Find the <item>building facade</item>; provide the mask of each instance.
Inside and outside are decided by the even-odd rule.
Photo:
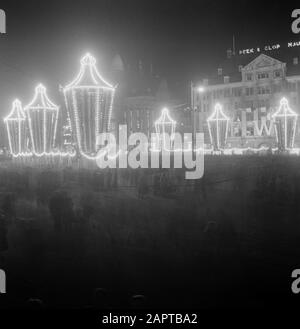
[[[276,138],[274,125],[272,116],[278,108],[282,97],[287,97],[290,106],[296,113],[300,114],[300,74],[297,74],[298,68],[298,57],[293,58],[292,62],[288,64],[264,54],[261,54],[244,65],[236,63],[235,70],[228,70],[224,67],[219,67],[215,76],[209,79],[203,79],[201,86],[201,92],[196,88],[192,90],[193,94],[195,113],[196,126],[198,131],[204,132],[205,136],[205,143],[210,144],[207,123],[207,118],[212,112],[216,103],[221,103],[224,113],[230,118],[227,141],[227,147],[255,148],[276,146]],[[300,132],[298,123],[297,127],[295,143],[298,148],[300,145]]]

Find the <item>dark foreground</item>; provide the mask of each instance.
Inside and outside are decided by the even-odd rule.
[[[184,185],[167,173],[144,171],[125,173],[128,185],[118,183],[112,179],[96,178],[95,173],[83,170],[23,169],[11,167],[2,168],[0,173],[1,185],[1,199],[0,268],[5,269],[7,276],[7,294],[0,296],[1,308],[133,308],[178,309],[296,307],[300,304],[300,297],[291,292],[291,273],[296,268],[300,268],[300,161],[298,157],[249,156],[245,157],[222,157],[206,158],[204,179]]]

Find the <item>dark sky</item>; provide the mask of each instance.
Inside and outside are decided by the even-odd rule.
[[[30,100],[35,84],[41,81],[48,87],[50,95],[57,101],[57,84],[65,84],[74,77],[78,70],[80,57],[88,50],[97,57],[99,70],[109,75],[108,69],[112,56],[119,52],[127,64],[133,66],[140,58],[146,63],[152,62],[155,69],[172,83],[178,82],[187,87],[187,81],[197,78],[211,69],[225,56],[227,48],[231,46],[232,35],[235,35],[237,48],[257,46],[267,43],[300,39],[300,35],[292,34],[290,26],[292,22],[291,11],[297,7],[297,3],[279,4],[268,1],[260,1],[168,0],[124,0],[30,1],[0,1],[0,8],[6,10],[7,22],[7,34],[0,37],[0,114],[7,113],[7,107],[16,96],[26,103]]]

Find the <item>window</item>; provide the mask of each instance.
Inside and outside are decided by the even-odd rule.
[[[281,72],[282,71],[278,70],[274,72],[274,77],[276,78],[280,78],[281,76]]]
[[[298,57],[294,57],[293,60],[293,65],[298,65]]]
[[[229,78],[230,80],[229,76],[224,76],[224,84],[228,84],[229,82]]]
[[[269,74],[266,72],[261,72],[263,73],[258,73],[258,79],[265,79],[269,78]]]
[[[223,68],[218,68],[218,75],[221,76],[223,74],[222,69]]]
[[[240,97],[242,93],[242,89],[240,88],[233,88],[233,95],[236,97]]]
[[[253,113],[251,108],[247,108],[246,111],[246,121],[253,121],[254,119]]]
[[[241,137],[242,135],[242,130],[240,126],[241,125],[235,125],[233,128],[233,135],[236,137]]]
[[[258,109],[258,120],[262,120],[262,118],[266,118],[267,116],[267,108],[265,107],[261,107],[259,108]]]
[[[254,95],[253,94],[253,87],[246,87],[246,96]]]
[[[296,83],[292,82],[288,84],[288,90],[291,91],[296,91]]]
[[[241,122],[242,116],[241,115],[241,111],[240,110],[236,110],[234,113],[234,121],[237,122]]]
[[[238,66],[239,72],[243,71],[242,70],[243,66],[241,65]]]
[[[261,95],[270,94],[270,88],[267,86],[261,86],[263,87],[258,87],[257,91],[258,95]]]
[[[251,73],[247,73],[246,76],[246,81],[252,81],[252,74]]]
[[[274,93],[278,93],[282,91],[282,86],[279,84],[274,84],[273,88],[274,92]]]
[[[224,97],[230,97],[231,96],[230,89],[228,88],[224,90]]]
[[[246,131],[246,135],[249,136],[254,136],[254,127],[252,123],[251,124],[247,124]]]

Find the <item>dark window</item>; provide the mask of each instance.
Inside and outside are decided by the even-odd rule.
[[[266,72],[261,72],[263,73],[258,73],[257,77],[258,75],[258,79],[265,79],[269,78],[269,74]]]
[[[274,72],[274,77],[277,78],[281,77],[281,71],[278,70]]]
[[[246,76],[246,80],[248,81],[252,81],[252,74],[251,73],[247,73]]]

